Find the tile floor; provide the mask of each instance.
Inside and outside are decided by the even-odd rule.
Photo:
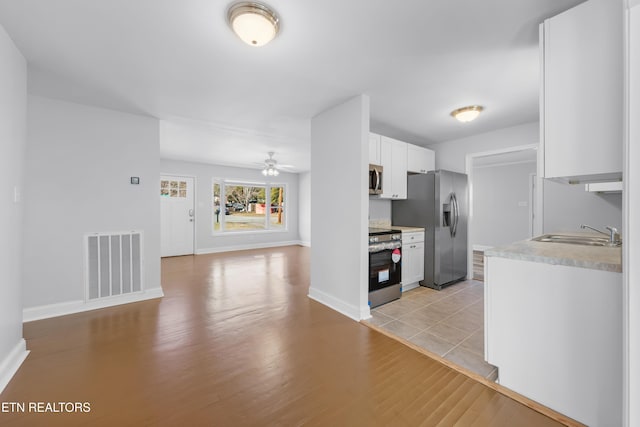
[[[485,377],[492,380],[497,379],[497,368],[484,361],[484,286],[482,282],[469,280],[446,287],[440,291],[421,287],[403,293],[400,299],[372,309],[372,317],[369,322],[395,335],[405,339]]]

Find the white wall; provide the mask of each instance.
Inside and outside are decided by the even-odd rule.
[[[640,225],[638,221],[640,217],[640,119],[640,48],[640,0],[629,0],[629,20],[627,53],[626,84],[625,91],[628,95],[625,118],[625,152],[623,177],[625,177],[624,188],[626,197],[624,210],[625,228],[623,236],[623,260],[625,280],[625,345],[627,350],[625,362],[625,426],[633,427],[640,426],[640,354],[640,267],[637,262],[640,257]]]
[[[375,198],[369,197],[369,222],[380,223],[386,222],[391,223],[392,217],[392,200],[380,200]]]
[[[83,245],[85,233],[142,230],[144,234],[144,288],[156,295],[160,294],[160,210],[158,192],[159,168],[159,123],[155,119],[34,96],[29,96],[28,107],[28,140],[26,157],[24,299],[25,315],[43,310],[46,317],[47,305],[73,304],[71,311],[81,311],[84,294],[83,268],[84,264]],[[140,185],[130,185],[130,176],[140,177]]]
[[[299,237],[302,244],[309,247],[311,243],[311,172],[306,172],[304,173],[300,173],[298,177],[298,209]]]
[[[300,239],[298,229],[298,175],[284,172],[277,177],[264,177],[260,170],[215,165],[162,159],[160,168],[161,174],[191,176],[196,177],[196,253],[211,253],[232,250],[274,246],[298,243]],[[213,178],[226,179],[255,182],[286,183],[285,206],[285,213],[287,224],[287,231],[268,231],[253,233],[212,233],[213,216],[212,185]]]
[[[22,249],[22,226],[23,204],[20,200],[15,201],[14,194],[23,192],[24,156],[26,141],[27,81],[27,63],[2,26],[0,26],[0,101],[0,237],[0,314],[0,393],[2,391],[27,355],[25,342],[22,336],[22,288],[21,283]]]
[[[502,165],[496,165],[489,167],[474,167],[473,172],[473,234],[470,238],[471,244],[492,247],[507,244],[530,237],[529,189],[530,185],[530,174],[536,172],[536,162]],[[527,206],[521,206],[521,202],[525,202]]]
[[[607,225],[621,226],[622,221],[621,208],[621,195],[603,196],[583,191],[585,186],[572,186],[544,180],[544,202],[543,227],[545,232],[550,232],[564,230],[575,230],[580,224],[585,222],[597,228]],[[517,126],[477,135],[432,146],[436,153],[436,168],[461,172],[465,173],[465,161],[467,154],[479,153],[512,147],[539,143],[539,126],[538,121]]]
[[[309,292],[310,297],[356,320],[369,317],[368,296],[368,254],[367,250],[368,172],[369,98],[363,94],[322,113],[311,120],[311,169],[315,178],[311,183],[311,208],[313,219],[311,226],[311,284]]]
[[[478,153],[497,150],[505,148],[539,143],[539,122],[533,122],[525,124],[476,135],[460,139],[437,144],[430,147],[435,151],[436,169],[442,169],[465,173],[465,160],[467,154]]]
[[[591,193],[584,191],[584,185],[571,185],[548,180],[544,180],[544,202],[543,231],[547,233],[561,231],[571,231],[580,230],[580,224],[586,224],[605,231],[605,225],[610,225],[622,230],[622,194],[603,194]]]

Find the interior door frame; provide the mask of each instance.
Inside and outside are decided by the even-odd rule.
[[[529,223],[529,233],[530,237],[534,237],[537,234],[542,234],[540,233],[536,233],[536,229],[534,227],[537,215],[536,208],[537,210],[537,200],[536,195],[538,186],[537,177],[537,173],[529,173],[529,207],[528,211]]]
[[[468,177],[468,190],[469,194],[468,201],[468,225],[467,248],[468,253],[467,264],[467,279],[473,279],[473,249],[471,239],[473,235],[473,160],[476,158],[509,153],[517,152],[534,149],[537,153],[536,171],[537,171],[535,199],[537,203],[535,207],[533,226],[532,227],[534,235],[542,234],[543,226],[544,198],[542,180],[544,164],[544,160],[538,143],[508,147],[481,152],[472,153],[468,153],[465,158],[465,171]]]
[[[168,176],[181,177],[193,179],[193,208],[194,213],[193,222],[193,233],[192,254],[195,255],[197,246],[197,223],[199,215],[196,206],[197,208],[198,191],[197,176],[188,174],[176,173],[160,173],[160,180],[158,181],[158,185],[164,176]]]

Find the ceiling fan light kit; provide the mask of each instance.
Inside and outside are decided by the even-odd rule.
[[[268,152],[269,158],[264,160],[264,167],[261,173],[265,176],[278,176],[279,172],[277,168],[277,161],[273,158],[274,152]]]
[[[270,42],[277,34],[279,30],[280,22],[278,15],[268,6],[262,3],[256,2],[244,2],[233,3],[228,10],[227,16],[228,24],[237,36],[248,45],[256,47],[262,46]]]
[[[456,118],[459,121],[464,123],[469,122],[475,120],[484,109],[484,107],[477,105],[471,105],[473,106],[468,106],[456,109],[450,113],[452,117]]]

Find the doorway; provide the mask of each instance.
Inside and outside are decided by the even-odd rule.
[[[172,176],[161,176],[160,183],[161,213],[161,257],[188,255],[194,254],[195,203],[194,205],[195,181],[194,177]]]
[[[487,152],[468,154],[466,160],[466,171],[469,178],[469,196],[470,194],[468,255],[470,261],[468,266],[469,278],[476,277],[482,280],[483,262],[484,250],[494,247],[502,246],[540,234],[542,227],[542,186],[538,185],[538,156],[537,143]]]

